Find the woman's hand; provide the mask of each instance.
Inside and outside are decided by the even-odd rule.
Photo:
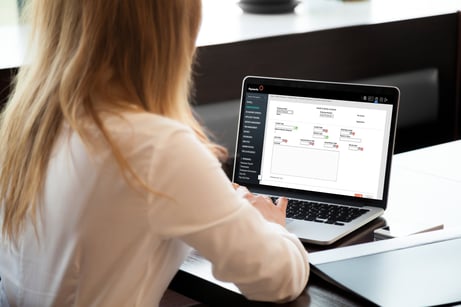
[[[252,194],[247,188],[234,183],[232,183],[238,194],[245,198],[263,215],[266,220],[277,223],[285,227],[286,223],[286,210],[288,201],[285,197],[281,197],[277,199],[276,203],[274,204],[271,198],[267,196],[259,195]]]

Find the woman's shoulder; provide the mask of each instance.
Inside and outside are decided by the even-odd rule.
[[[127,112],[107,117],[104,121],[107,129],[112,133],[117,134],[132,134],[150,136],[164,136],[173,134],[180,131],[187,132],[191,132],[190,128],[184,124],[176,120],[163,116],[146,112]]]

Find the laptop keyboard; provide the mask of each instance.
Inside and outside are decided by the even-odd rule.
[[[339,205],[307,201],[296,200],[294,199],[288,199],[287,218],[317,222],[337,225],[342,226],[352,221],[370,210],[359,208]],[[274,202],[275,198],[273,198]]]

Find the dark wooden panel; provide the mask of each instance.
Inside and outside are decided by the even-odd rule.
[[[389,23],[342,28],[298,34],[258,39],[227,44],[199,47],[195,78],[196,86],[196,99],[199,104],[239,98],[241,81],[245,75],[265,75],[281,77],[342,81],[346,81],[421,69],[431,67],[439,68],[443,80],[449,83],[446,88],[453,91],[457,51],[457,14],[446,15]]]
[[[11,83],[14,77],[17,72],[17,69],[13,68],[14,69],[0,69],[0,109],[3,107],[7,100],[11,90]]]
[[[195,78],[196,89],[195,98],[197,105],[235,99],[240,96],[242,78],[247,75],[261,75],[279,77],[335,81],[351,81],[430,68],[437,68],[439,80],[438,110],[437,121],[399,130],[397,137],[396,152],[412,149],[451,140],[457,137],[457,101],[458,13],[380,24],[358,26],[259,39],[220,45],[200,47],[198,51],[198,63]]]
[[[456,137],[458,140],[461,136],[461,121],[460,123],[461,115],[461,12],[458,12],[458,25],[457,30],[458,34],[457,39],[457,61],[456,90],[456,99],[457,103],[456,110],[455,115],[456,113],[457,131]]]

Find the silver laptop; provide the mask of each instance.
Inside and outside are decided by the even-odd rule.
[[[399,90],[395,87],[285,79],[250,76],[243,81],[233,176],[233,181],[248,188],[252,193],[268,195],[275,198],[282,196],[289,198],[287,213],[287,229],[305,242],[326,245],[334,242],[382,215],[386,208],[398,110]]]

